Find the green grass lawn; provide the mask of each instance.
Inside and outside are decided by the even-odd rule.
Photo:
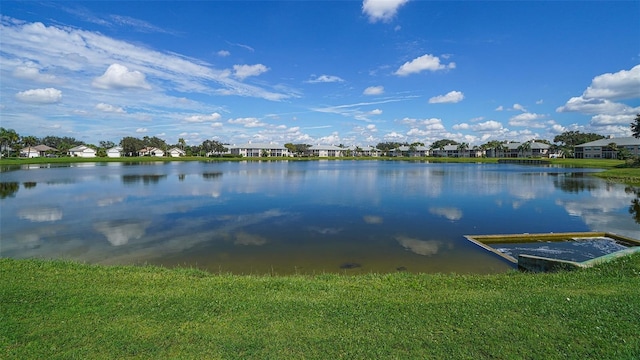
[[[190,269],[171,270],[154,267],[105,267],[58,261],[0,259],[0,359],[113,359],[132,358],[155,359],[548,359],[639,359],[640,352],[640,254],[591,269],[547,274],[529,274],[516,272],[494,275],[422,275],[399,273],[382,275],[250,276],[212,274]]]

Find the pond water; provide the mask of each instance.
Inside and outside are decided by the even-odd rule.
[[[595,170],[503,164],[442,164],[394,161],[319,161],[241,162],[80,163],[62,166],[35,165],[4,169],[0,174],[0,256],[15,258],[61,258],[103,264],[148,264],[195,267],[211,271],[244,274],[341,273],[388,272],[495,273],[512,269],[511,264],[467,241],[463,235],[597,231],[616,233],[639,239],[640,227],[633,205],[637,204],[640,191],[623,185],[607,183],[586,173]]]

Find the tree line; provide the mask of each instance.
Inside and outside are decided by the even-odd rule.
[[[6,129],[0,126],[0,152],[3,157],[19,156],[20,150],[26,148],[38,145],[45,145],[54,149],[53,154],[60,156],[64,156],[68,154],[69,150],[77,146],[83,145],[95,149],[97,156],[106,157],[106,151],[119,145],[122,149],[122,153],[126,156],[138,156],[141,150],[145,148],[157,148],[165,152],[169,149],[175,147],[185,151],[186,156],[203,156],[207,154],[224,154],[228,149],[223,143],[213,140],[206,140],[198,145],[189,146],[183,138],[180,138],[176,144],[169,144],[162,138],[145,136],[143,138],[129,137],[123,137],[118,144],[111,141],[101,141],[97,144],[89,144],[75,138],[71,137],[47,136],[40,138],[33,136],[22,136],[12,129]]]
[[[98,156],[106,156],[106,151],[117,145],[110,141],[100,141],[98,145],[88,144],[72,137],[47,136],[40,138],[33,136],[22,136],[12,129],[6,129],[0,126],[0,154],[5,157],[18,156],[21,149],[42,144],[55,149],[58,155],[66,155],[71,148],[81,145],[87,146],[96,150]],[[177,144],[167,144],[165,140],[155,137],[144,136],[143,138],[129,137],[123,137],[119,143],[125,156],[138,156],[141,149],[152,147],[166,151],[171,148],[176,147],[184,151],[187,156],[203,156],[207,154],[224,154],[228,149],[224,144],[215,140],[206,140],[198,145],[188,146],[183,138],[179,139]],[[594,133],[583,133],[579,131],[567,131],[554,137],[553,143],[543,139],[526,142],[521,144],[523,150],[530,146],[533,141],[549,144],[551,151],[562,152],[565,157],[573,157],[573,150],[575,146],[585,143],[605,138],[605,136]],[[389,155],[391,150],[404,146],[409,147],[409,151],[414,151],[419,146],[425,146],[424,143],[418,142],[411,143],[403,142],[380,142],[375,147],[385,155]],[[469,150],[469,144],[464,142],[460,143],[450,139],[443,139],[433,142],[430,146],[431,150],[442,150],[445,146],[454,145],[460,150]],[[493,140],[484,144],[472,147],[472,149],[486,150],[493,149],[498,151],[505,150],[510,141]],[[311,145],[288,143],[284,145],[290,152],[299,156],[303,156]],[[636,114],[634,121],[630,124],[633,137],[640,138],[640,114]],[[353,155],[357,156],[363,151],[359,146],[353,150],[346,150],[348,156]],[[614,151],[624,152],[623,148],[618,149],[613,140],[610,146]],[[340,147],[347,148],[341,143]]]

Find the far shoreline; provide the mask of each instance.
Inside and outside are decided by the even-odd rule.
[[[189,161],[212,162],[229,162],[252,161],[268,162],[275,161],[319,161],[323,160],[338,161],[360,161],[364,160],[375,161],[403,161],[437,163],[478,163],[497,164],[501,158],[455,158],[433,157],[302,157],[214,157],[187,156],[183,157],[121,157],[117,158],[101,157],[90,158],[70,157],[46,158],[42,157],[26,158],[6,158],[0,159],[0,166],[43,164],[103,163],[126,163],[149,162],[180,162]],[[592,174],[611,182],[624,183],[630,185],[640,185],[640,168],[624,168],[625,161],[621,160],[603,159],[546,159],[551,165],[581,168],[598,168],[604,171]],[[508,160],[517,160],[515,157]]]

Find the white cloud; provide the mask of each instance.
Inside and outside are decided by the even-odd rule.
[[[525,107],[517,103],[515,103],[512,108],[514,110],[516,110],[524,112],[528,111],[524,108]]]
[[[585,99],[595,98],[617,100],[623,99],[640,98],[640,65],[637,65],[629,70],[622,70],[616,73],[607,73],[597,76],[593,79],[591,85],[585,91],[583,95]]]
[[[485,122],[476,124],[472,126],[473,131],[483,132],[487,132],[494,131],[502,129],[502,124],[494,120],[490,120]]]
[[[504,107],[501,105],[499,106],[494,110],[497,111],[504,111]]]
[[[436,71],[455,68],[455,64],[456,63],[452,62],[446,65],[440,63],[440,59],[436,56],[426,54],[410,61],[404,63],[394,74],[400,76],[406,76],[410,74],[418,73],[427,70],[432,71]]]
[[[225,50],[221,50],[217,52],[217,55],[221,57],[225,57],[230,56],[231,53],[229,51]]]
[[[544,115],[532,113],[528,113],[524,112],[526,113],[519,114],[510,118],[509,125],[514,126],[537,127],[544,127],[544,125],[540,123],[536,122],[536,120],[539,120],[545,117]]]
[[[464,95],[462,92],[458,91],[452,91],[444,95],[441,95],[430,98],[428,102],[433,104],[434,103],[457,103],[463,100],[464,99]]]
[[[221,117],[222,116],[218,113],[213,113],[209,115],[195,115],[189,116],[184,119],[187,122],[195,123],[210,122],[214,122],[220,119]]]
[[[60,90],[53,88],[46,88],[44,89],[32,89],[17,93],[16,96],[17,99],[22,102],[36,104],[51,104],[60,102],[62,99],[62,93]]]
[[[331,75],[321,75],[317,77],[315,77],[307,81],[307,83],[326,83],[341,82],[345,81],[343,79],[337,76]]]
[[[456,130],[467,130],[471,128],[469,124],[465,123],[460,123],[462,124],[457,124],[453,125],[453,129]]]
[[[234,76],[242,80],[248,77],[253,76],[257,76],[268,71],[269,68],[262,64],[257,64],[253,65],[233,65],[234,72]]]
[[[96,109],[104,112],[113,113],[125,113],[125,110],[121,107],[116,106],[109,104],[104,103],[100,103],[95,106]]]
[[[384,112],[380,109],[375,109],[373,110],[368,112],[368,115],[380,115]]]
[[[262,127],[267,125],[259,120],[259,119],[251,117],[246,118],[228,119],[228,123],[237,125],[241,125],[247,128]]]
[[[593,116],[591,121],[591,125],[596,126],[621,125],[627,126],[634,120],[635,116],[634,114],[619,114],[615,115],[603,114],[599,114],[594,116]]]
[[[368,16],[370,22],[374,23],[378,21],[388,22],[396,15],[398,8],[408,2],[408,0],[364,0],[362,7],[362,12]]]
[[[103,75],[95,79],[92,83],[94,87],[102,89],[115,89],[130,88],[151,89],[150,85],[146,82],[146,78],[144,74],[138,71],[130,71],[126,66],[115,63],[110,65]]]
[[[148,129],[146,128],[138,128],[137,130],[136,128],[136,133],[147,133],[148,131]]]
[[[40,69],[37,64],[31,61],[28,61],[23,64],[18,66],[14,69],[13,76],[17,78],[32,80],[38,82],[49,83],[54,82],[57,80],[55,76],[50,74],[44,74],[40,72]]]
[[[380,95],[384,93],[384,87],[382,86],[369,86],[371,87],[367,87],[363,92],[364,95]]]
[[[631,113],[635,111],[625,104],[613,102],[606,99],[597,99],[593,98],[587,99],[581,96],[579,97],[573,97],[567,101],[565,105],[557,108],[556,112],[578,112],[588,114],[610,114]]]

